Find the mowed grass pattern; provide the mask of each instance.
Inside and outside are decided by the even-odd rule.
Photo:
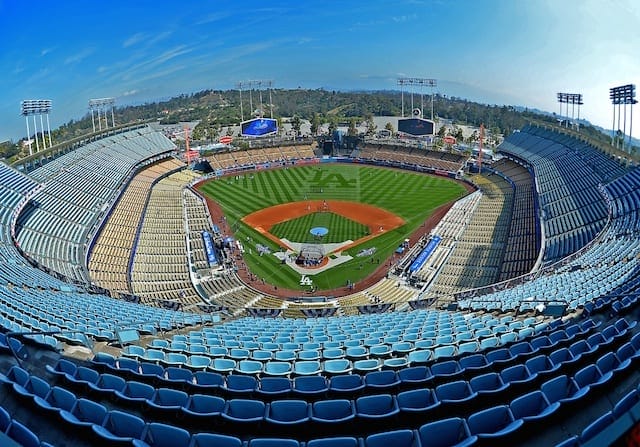
[[[350,240],[356,240],[367,235],[369,232],[367,226],[331,212],[315,212],[299,218],[289,220],[275,225],[271,228],[270,232],[280,238],[285,238],[292,242],[338,243]],[[328,229],[328,234],[320,239],[316,238],[310,234],[310,230],[316,227],[323,227]]]
[[[245,245],[245,260],[250,269],[260,278],[279,287],[302,290],[308,288],[299,285],[300,275],[289,267],[281,264],[274,256],[259,256],[254,246],[259,243],[270,247],[275,251],[279,249],[278,245],[241,222],[241,218],[255,211],[282,203],[304,200],[346,200],[365,203],[385,209],[403,218],[406,224],[383,234],[349,250],[354,259],[333,269],[312,276],[313,281],[320,291],[344,286],[347,280],[357,282],[370,274],[383,262],[392,256],[399,244],[422,224],[436,208],[443,204],[460,198],[466,194],[463,186],[451,180],[441,177],[365,165],[323,163],[298,167],[260,171],[215,179],[201,186],[200,190],[221,205],[237,239]],[[375,254],[370,258],[356,257],[360,251],[375,246]]]

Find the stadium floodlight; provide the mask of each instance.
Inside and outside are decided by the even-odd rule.
[[[569,104],[573,105],[572,106],[571,119],[572,125],[574,121],[575,105],[578,105],[578,121],[580,116],[579,109],[580,105],[583,105],[583,98],[582,94],[572,93],[557,93],[557,98],[560,105],[560,116],[562,119],[562,104],[566,104],[566,114],[565,127],[568,127],[569,123]]]
[[[631,118],[629,126],[629,146],[631,146],[631,134],[633,127],[633,105],[639,103],[636,100],[636,88],[635,84],[629,84],[609,89],[609,97],[613,105],[613,126],[611,130],[611,144],[615,144],[616,147],[619,147],[620,139],[615,139],[616,133],[620,134],[620,117],[621,115],[620,110],[621,106],[624,106],[624,118],[622,130],[622,147],[624,150],[624,137],[627,131],[627,105],[629,105],[631,109]],[[618,106],[618,129],[616,129],[616,106]]]
[[[627,105],[630,105],[630,114],[629,147],[631,143],[632,125],[632,117],[633,105],[637,103],[635,96],[635,84],[628,84],[626,85],[610,88],[610,96],[613,106],[612,146],[613,145],[619,146],[619,141],[621,140],[615,138],[616,133],[622,132],[622,145],[624,150],[624,137],[626,134],[626,115]],[[621,106],[624,106],[623,113],[624,113],[623,130],[620,129]],[[618,107],[618,126],[617,130],[615,129],[616,123],[616,104]]]
[[[250,80],[246,81],[240,81],[235,84],[239,91],[241,122],[245,122],[244,117],[242,93],[243,89],[249,89],[249,103],[251,114],[251,118],[259,117],[260,118],[264,117],[264,108],[262,95],[263,89],[267,88],[269,95],[270,118],[273,119],[272,89],[274,84],[274,80]],[[254,113],[255,111],[253,107],[253,98],[252,94],[254,89],[259,91],[259,106],[258,113]]]
[[[36,151],[40,151],[40,146],[38,138],[38,132],[36,116],[40,117],[41,128],[40,133],[42,136],[43,149],[47,149],[43,119],[42,115],[46,115],[47,120],[49,147],[52,147],[49,117],[49,113],[52,107],[52,101],[50,100],[39,99],[35,100],[34,99],[21,101],[21,115],[25,116],[25,119],[27,131],[27,139],[29,146],[30,155],[33,155],[32,147],[32,143],[29,126],[29,116],[33,116],[34,133],[34,137],[36,144]]]
[[[112,122],[112,127],[115,127],[114,112],[115,98],[111,97],[107,98],[89,99],[89,108],[91,111],[92,118],[93,132],[95,133],[96,129],[95,128],[94,111],[98,111],[98,125],[100,132],[102,129],[102,122],[101,111],[104,111],[105,129],[108,128],[108,122],[107,111],[109,108],[111,112]]]
[[[397,83],[401,88],[401,103],[402,117],[404,117],[404,85],[419,85],[421,88],[420,95],[421,93],[421,105],[420,114],[423,115],[423,100],[422,87],[427,86],[432,89],[431,94],[431,120],[433,120],[434,114],[433,107],[434,109],[434,89],[437,85],[437,81],[435,79],[427,78],[419,78],[401,77],[397,79]],[[413,98],[413,90],[411,90],[411,106],[412,114],[414,109]]]

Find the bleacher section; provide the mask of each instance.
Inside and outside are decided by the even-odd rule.
[[[504,158],[491,165],[491,169],[500,173],[508,178],[513,188],[513,208],[510,220],[509,236],[506,244],[502,262],[500,275],[498,281],[502,281],[528,273],[534,268],[541,246],[541,237],[538,225],[535,203],[535,186],[531,174],[522,166],[508,159]]]
[[[45,186],[27,205],[19,217],[16,232],[17,243],[25,253],[46,267],[75,281],[88,282],[85,261],[87,240],[96,229],[100,217],[117,196],[125,181],[137,165],[158,155],[175,149],[175,145],[161,134],[148,128],[142,128],[107,137],[90,143],[58,158],[31,172],[31,177]]]
[[[531,166],[535,175],[540,209],[544,227],[545,245],[544,262],[551,263],[577,251],[591,241],[605,225],[607,217],[607,207],[597,188],[599,184],[604,183],[624,173],[624,169],[613,159],[584,142],[540,127],[528,126],[510,136],[497,148],[503,153]]]
[[[233,151],[225,152],[219,152],[206,157],[214,171],[234,168],[256,166],[254,165],[269,163],[284,163],[302,159],[306,159],[315,157],[313,145],[305,144],[307,145],[297,145]]]
[[[360,158],[389,162],[392,162],[429,167],[433,169],[457,173],[462,169],[467,157],[463,155],[429,150],[389,144],[379,144],[367,143],[360,148]]]
[[[102,229],[90,253],[88,268],[91,279],[96,285],[111,291],[129,294],[131,291],[128,280],[129,266],[131,255],[131,248],[134,244],[139,225],[151,187],[161,177],[184,166],[182,162],[172,158],[147,167],[138,173],[131,181],[121,196],[116,207]]]
[[[509,183],[499,176],[495,175],[488,176],[473,176],[472,181],[482,190],[482,195],[474,212],[469,217],[469,223],[461,234],[451,246],[452,251],[432,286],[427,291],[427,295],[435,297],[450,296],[459,291],[494,283],[498,278],[507,239],[509,232],[511,212],[513,204],[513,192]]]
[[[141,328],[145,325],[168,330],[178,327],[202,323],[203,317],[195,315],[137,305],[113,299],[103,295],[90,292],[57,279],[25,263],[13,244],[10,227],[11,216],[18,209],[20,203],[29,199],[40,187],[34,180],[0,163],[0,196],[2,200],[0,208],[0,249],[3,261],[0,265],[0,332],[13,332],[36,333],[30,337],[35,341],[56,350],[61,348],[60,342],[84,344],[90,339],[97,341],[116,341],[116,330],[126,328]]]
[[[133,293],[147,303],[158,303],[169,301],[185,305],[202,303],[202,299],[194,288],[190,276],[186,245],[184,188],[198,175],[190,171],[181,171],[164,178],[154,185],[149,197],[136,243],[133,247],[134,256],[131,271],[131,285]]]

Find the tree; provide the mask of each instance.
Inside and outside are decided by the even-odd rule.
[[[392,126],[391,122],[387,122],[385,126],[385,129],[389,131],[393,134],[395,131],[393,125]]]
[[[295,136],[299,136],[298,135],[300,132],[301,122],[300,118],[296,115],[294,115],[291,121],[292,130],[295,132]]]
[[[347,133],[348,136],[356,136],[357,134],[356,122],[355,118],[352,118],[349,123],[349,125]]]
[[[438,131],[437,135],[439,136],[437,137],[443,138],[445,136],[446,132],[446,128],[443,124]]]
[[[365,118],[365,123],[367,128],[366,135],[369,136],[373,135],[375,132],[377,127],[374,122],[373,120],[373,116],[371,114],[367,114]]]

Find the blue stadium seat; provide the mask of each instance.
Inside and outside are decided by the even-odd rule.
[[[74,376],[68,375],[64,377],[75,385],[81,387],[88,387],[89,383],[95,384],[99,380],[100,374],[95,370],[91,368],[81,366],[76,369]]]
[[[579,388],[591,389],[596,390],[606,385],[612,375],[604,376],[595,364],[589,364],[574,374],[574,380]]]
[[[459,378],[463,375],[464,371],[460,366],[457,360],[446,360],[433,363],[430,368],[435,383],[441,383],[450,381],[454,381]]]
[[[553,415],[560,406],[559,402],[550,403],[542,391],[537,390],[523,395],[513,400],[510,404],[510,408],[515,419],[521,419],[526,422],[531,421],[537,421]]]
[[[465,375],[469,377],[479,374],[490,369],[491,365],[486,358],[484,354],[478,353],[479,354],[474,354],[460,358],[458,362],[459,366],[463,370]]]
[[[73,376],[77,369],[77,365],[73,362],[60,357],[54,366],[48,364],[44,367],[48,372],[56,375],[64,377],[66,375]]]
[[[192,435],[189,447],[242,447],[243,443],[239,438],[232,436],[214,433],[197,433]]]
[[[99,380],[95,383],[88,383],[90,390],[94,393],[104,396],[108,396],[112,394],[116,391],[122,392],[126,385],[126,381],[121,377],[111,374],[105,373],[100,375]]]
[[[365,422],[365,427],[372,423],[381,424],[378,428],[385,429],[385,422],[390,422],[389,419],[395,417],[399,412],[398,404],[394,396],[387,394],[376,394],[378,395],[363,396],[356,399],[355,404],[357,418]]]
[[[463,380],[459,380],[457,381],[449,382],[439,385],[435,389],[435,393],[439,401],[444,405],[457,408],[468,408],[472,407],[473,399],[477,397],[477,393],[471,389],[468,382]]]
[[[212,371],[223,375],[230,374],[234,370],[236,366],[236,362],[234,360],[225,358],[213,358],[211,363],[209,367]]]
[[[452,446],[461,447],[473,446],[477,441],[477,436],[470,433],[467,423],[463,418],[456,417],[443,419],[422,425],[418,430],[419,438],[423,446],[438,447],[448,447]]]
[[[259,375],[263,370],[263,365],[260,361],[252,360],[241,360],[237,362],[234,372],[238,374],[254,375]]]
[[[250,430],[254,430],[263,422],[266,410],[265,403],[257,400],[241,399],[232,399],[228,401],[224,411],[221,416],[225,421],[237,430],[246,433]]]
[[[169,415],[177,412],[186,405],[190,395],[183,391],[170,388],[158,388],[150,399],[146,399],[146,405],[149,410],[158,414]]]
[[[60,416],[67,422],[76,426],[89,428],[93,425],[103,425],[104,421],[107,416],[107,411],[106,407],[94,401],[83,398],[78,398],[71,410],[60,410]]]
[[[428,349],[417,349],[409,353],[408,358],[408,362],[411,366],[415,366],[426,365],[430,362],[433,356],[433,352]]]
[[[26,383],[23,386],[13,381],[12,386],[15,392],[26,398],[33,398],[37,396],[43,399],[49,394],[51,388],[48,382],[36,376],[30,376]]]
[[[428,388],[420,388],[418,389],[405,391],[398,393],[396,397],[402,420],[409,420],[413,422],[417,422],[424,421],[426,417],[439,409],[441,403],[437,398],[433,390]]]
[[[15,441],[23,447],[41,447],[41,443],[37,435],[30,430],[27,426],[18,421],[14,419],[7,430],[6,433],[7,436]]]
[[[366,388],[374,392],[393,392],[400,383],[400,381],[395,372],[391,370],[384,370],[382,371],[372,371],[364,375],[364,381]]]
[[[42,409],[47,411],[58,412],[61,410],[70,411],[76,403],[76,396],[71,392],[63,388],[57,386],[53,386],[44,398],[40,396],[36,395],[33,398],[34,402]]]
[[[108,412],[102,425],[93,425],[92,430],[100,437],[102,441],[108,445],[116,445],[124,443],[131,444],[134,439],[142,439],[146,433],[147,427],[144,421],[140,418],[132,414],[123,412],[118,410],[112,410]]]
[[[561,366],[560,364],[555,364],[551,361],[549,357],[543,354],[542,354],[529,358],[525,363],[525,365],[529,371],[533,374],[537,374],[538,378],[542,380],[545,380],[556,373]]]
[[[178,427],[156,422],[148,424],[144,438],[141,440],[147,444],[137,443],[135,439],[132,444],[136,447],[146,447],[147,445],[151,447],[188,447],[190,443],[191,439],[190,433],[186,430]]]
[[[356,417],[355,407],[350,400],[344,399],[334,399],[332,400],[322,400],[313,403],[311,409],[311,420],[315,427],[315,431],[321,435],[330,430],[331,433],[346,432]]]
[[[280,376],[282,377],[290,375],[292,371],[292,365],[290,362],[280,361],[267,361],[264,366],[264,374],[267,376],[273,376],[275,377]]]
[[[300,443],[296,440],[292,439],[278,438],[254,438],[249,440],[247,447],[299,447]]]
[[[540,388],[551,405],[555,402],[560,402],[562,405],[576,403],[588,393],[589,389],[588,387],[582,388],[578,387],[574,380],[565,375],[561,375],[544,382]]]
[[[276,400],[267,405],[265,421],[276,426],[273,429],[274,435],[283,429],[284,426],[297,426],[297,430],[293,432],[298,434],[307,427],[302,425],[310,420],[311,412],[310,404],[303,400]]]
[[[0,433],[6,433],[7,430],[12,421],[11,416],[6,409],[0,406]]]
[[[358,374],[349,374],[345,375],[340,375],[331,377],[330,380],[329,390],[332,395],[337,396],[342,396],[346,395],[351,396],[355,395],[364,389],[365,387],[364,381],[362,376]]]
[[[265,400],[271,400],[274,398],[283,398],[288,396],[292,390],[292,381],[285,377],[263,377],[259,382],[259,386],[255,393]]]
[[[325,396],[329,389],[328,383],[326,378],[322,376],[301,376],[293,378],[293,384],[292,389],[293,395],[305,399],[316,400]]]
[[[398,370],[397,375],[400,380],[401,384],[401,388],[411,388],[417,385],[424,385],[432,383],[432,375],[430,369],[426,366],[412,366]]]
[[[581,433],[580,438],[580,443],[583,445],[591,440],[601,433],[614,423],[615,420],[610,410],[600,416],[595,420],[585,427]],[[607,445],[611,445],[615,440],[615,436],[614,439],[608,439]]]
[[[471,391],[477,393],[479,398],[486,404],[492,401],[499,394],[510,388],[510,384],[503,381],[499,373],[491,372],[492,373],[487,373],[473,377],[469,380],[469,384]]]
[[[417,435],[413,430],[403,429],[401,430],[389,431],[370,435],[365,438],[365,447],[387,447],[391,445],[396,446],[403,446],[410,447],[419,445],[419,441],[416,439]]]
[[[258,381],[255,376],[232,374],[227,376],[226,380],[226,384],[223,388],[226,392],[230,394],[233,398],[248,397],[254,394],[258,387]]]
[[[0,373],[0,382],[7,384],[11,384],[14,383],[21,386],[25,386],[30,379],[30,375],[28,371],[24,369],[17,365],[14,365],[8,370],[6,375]]]
[[[324,373],[330,376],[332,375],[349,374],[353,369],[352,363],[348,359],[338,358],[330,360],[325,360],[323,365]]]
[[[141,404],[152,398],[156,391],[154,387],[148,384],[136,381],[127,381],[125,387],[122,392],[118,391],[114,392],[115,396],[124,401],[132,404],[137,403]]]
[[[210,424],[213,418],[219,417],[224,410],[226,403],[224,399],[218,396],[214,396],[201,394],[194,394],[189,396],[188,400],[180,409],[181,412],[193,421],[203,420],[208,422]]]
[[[309,440],[306,444],[306,447],[360,447],[359,439],[352,437],[345,436],[345,437],[322,438]]]
[[[320,374],[322,370],[320,362],[316,360],[311,361],[296,361],[294,364],[293,374],[299,376],[308,376]]]
[[[363,360],[356,360],[353,364],[353,369],[355,373],[364,374],[371,371],[376,371],[382,368],[382,363],[377,359],[365,359]]]
[[[499,442],[503,445],[510,436],[523,425],[523,419],[515,419],[508,406],[504,405],[499,406],[491,407],[474,413],[468,417],[467,421],[470,433],[477,436],[482,440],[487,440],[487,442]]]

